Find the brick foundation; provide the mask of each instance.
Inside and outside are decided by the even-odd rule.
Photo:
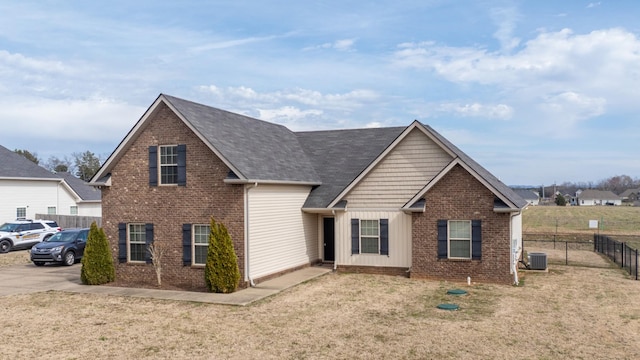
[[[409,273],[408,268],[398,267],[387,267],[365,266],[361,266],[337,265],[337,271],[341,273],[348,273],[369,274],[386,275],[408,277]]]

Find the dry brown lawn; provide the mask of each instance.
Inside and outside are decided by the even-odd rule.
[[[446,358],[489,359],[636,359],[640,358],[640,282],[629,280],[623,272],[614,267],[600,268],[552,265],[548,273],[527,272],[520,287],[479,284],[470,285],[382,276],[347,274],[330,274],[296,287],[248,307],[235,307],[195,303],[54,292],[3,297],[1,318],[2,342],[1,359],[51,358],[62,359],[335,359],[440,359]],[[0,255],[1,264],[24,261],[24,251]],[[455,302],[461,307],[458,311],[437,310],[437,304]],[[454,288],[468,289],[468,296],[456,297],[446,295],[446,291]],[[593,256],[595,261],[602,261],[597,254],[586,252],[585,257]]]

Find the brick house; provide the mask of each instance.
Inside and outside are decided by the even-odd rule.
[[[510,283],[517,279],[517,261],[522,247],[521,214],[525,201],[433,129],[417,121],[406,127],[323,131],[293,132],[285,127],[161,94],[130,131],[89,183],[102,189],[103,227],[112,247],[117,279],[132,286],[155,283],[155,275],[146,246],[155,241],[168,249],[163,266],[163,283],[186,289],[204,289],[203,265],[206,260],[208,225],[211,216],[227,226],[234,243],[244,287],[292,270],[320,262],[332,263],[336,270],[404,275],[412,277],[465,281],[468,275],[476,281]]]

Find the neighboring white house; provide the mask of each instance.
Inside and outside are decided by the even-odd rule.
[[[41,167],[24,157],[0,145],[0,199],[0,222],[13,220],[19,217],[34,218],[36,214],[78,215],[87,216],[101,216],[101,196],[99,191],[69,173],[53,173]]]
[[[622,199],[617,195],[610,191],[606,191],[589,189],[588,190],[578,191],[576,193],[576,204],[580,206],[608,205],[613,205],[618,206],[622,204]]]
[[[537,192],[527,189],[513,189],[517,194],[527,201],[528,205],[535,206],[539,205],[539,202],[540,198]]]

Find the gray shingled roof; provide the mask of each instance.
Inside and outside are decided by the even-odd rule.
[[[581,192],[578,196],[579,199],[583,199],[604,200],[621,200],[620,196],[617,195],[611,191],[607,191],[591,189],[588,189]]]
[[[0,145],[0,178],[23,178],[46,179],[57,179],[56,175],[42,167],[29,160],[25,157]]]
[[[306,154],[312,161],[322,181],[321,185],[313,189],[304,205],[305,208],[325,208],[370,164],[404,131],[406,127],[392,127],[390,128],[379,128],[323,131],[297,132],[296,134]]]
[[[538,200],[539,196],[533,191],[529,189],[513,189],[513,191],[519,195],[521,197],[526,200]]]
[[[101,191],[94,187],[89,185],[84,181],[76,177],[72,174],[68,172],[60,172],[55,174],[57,175],[65,180],[65,181],[82,200],[87,201],[101,201]]]
[[[429,126],[423,124],[424,127],[456,155],[463,162],[473,169],[476,173],[518,208],[521,209],[527,205],[527,201],[517,194],[509,187],[503,183],[497,178],[483,167],[454,145],[441,135]]]
[[[286,127],[170,96],[164,95],[166,99],[205,139],[241,173],[237,175],[249,180],[255,180],[297,182],[319,184],[321,180],[311,162],[304,153],[296,135]]]

